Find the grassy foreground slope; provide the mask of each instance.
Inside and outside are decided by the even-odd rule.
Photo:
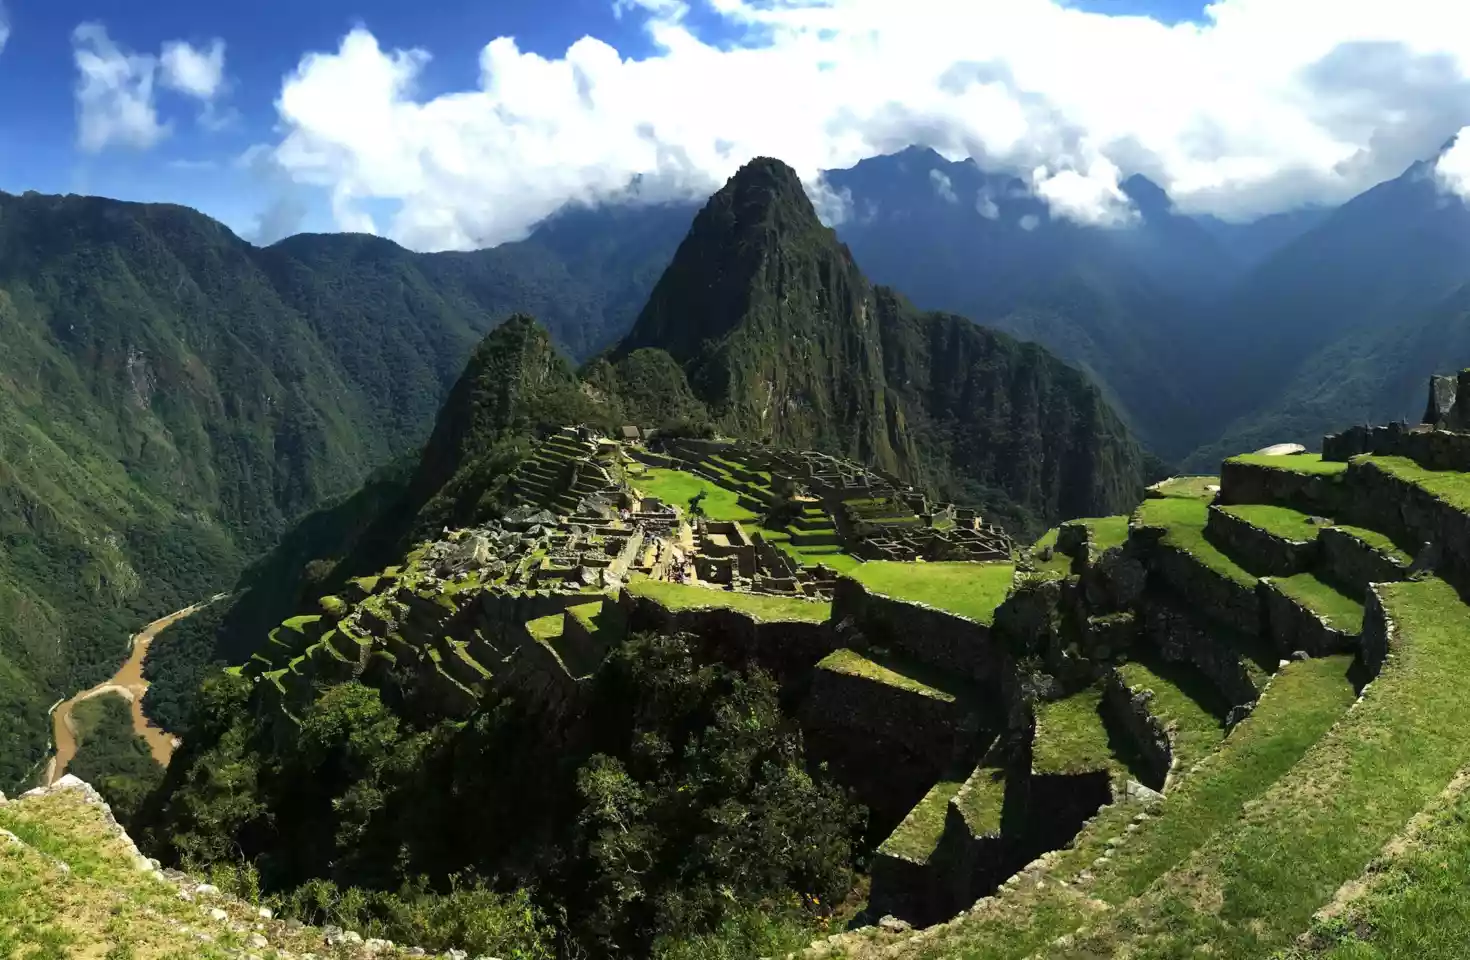
[[[1389,660],[1360,703],[1232,826],[1155,884],[1136,904],[1110,917],[1054,955],[1079,958],[1125,954],[1140,958],[1181,956],[1208,942],[1214,957],[1260,957],[1289,946],[1342,885],[1361,875],[1375,854],[1451,781],[1470,756],[1470,701],[1462,695],[1470,673],[1470,611],[1447,583],[1435,579],[1376,586],[1383,610],[1396,626]]]

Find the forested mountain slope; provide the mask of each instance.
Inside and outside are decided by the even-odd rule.
[[[0,573],[0,782],[15,784],[40,759],[46,743],[44,710],[57,697],[105,677],[123,656],[127,636],[142,622],[228,586],[246,561],[271,547],[293,521],[329,499],[354,491],[370,469],[421,443],[449,386],[484,333],[515,309],[536,309],[571,348],[587,353],[614,338],[640,306],[649,263],[661,266],[685,226],[678,211],[644,212],[631,241],[615,250],[563,236],[554,225],[523,243],[471,254],[420,255],[378,238],[347,235],[294,237],[266,250],[253,247],[213,220],[182,207],[122,203],[98,198],[0,195]]]

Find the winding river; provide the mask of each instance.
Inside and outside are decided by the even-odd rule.
[[[131,641],[130,655],[112,678],[57,704],[52,711],[53,737],[56,749],[48,765],[44,782],[49,785],[64,775],[76,752],[76,729],[72,714],[75,705],[90,698],[107,694],[116,694],[129,703],[135,732],[146,741],[155,759],[166,768],[178,743],[172,735],[147,720],[142,711],[142,697],[149,685],[143,677],[143,664],[152,641],[160,631],[226,596],[219,594],[209,599],[169,614],[146,625]]]

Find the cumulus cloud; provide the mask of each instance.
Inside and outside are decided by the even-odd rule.
[[[952,182],[948,175],[938,169],[931,169],[929,174],[931,183],[935,190],[936,194],[950,204],[958,203],[958,198],[954,190]]]
[[[149,149],[171,133],[170,125],[160,119],[155,97],[157,82],[204,104],[201,121],[213,127],[219,121],[212,104],[224,89],[224,43],[216,39],[206,51],[180,41],[165,42],[160,57],[127,50],[112,40],[103,24],[90,22],[79,25],[72,34],[73,52],[78,77],[75,89],[79,146],[90,153],[112,146]]]
[[[201,101],[211,101],[223,90],[224,81],[225,43],[216,38],[207,49],[196,48],[184,41],[170,41],[163,45],[160,63],[164,85]]]
[[[515,238],[567,201],[592,202],[618,194],[637,176],[644,194],[696,196],[713,189],[753,155],[772,154],[789,162],[814,186],[820,172],[918,143],[951,158],[974,157],[988,170],[1021,175],[1056,216],[1104,226],[1126,222],[1129,212],[1119,179],[1140,172],[1166,187],[1179,210],[1242,219],[1310,203],[1340,202],[1424,156],[1470,121],[1470,5],[1433,0],[1215,0],[1200,23],[1175,24],[1078,10],[1060,0],[615,0],[618,15],[642,19],[655,51],[636,60],[589,36],[552,58],[522,51],[511,37],[491,38],[481,51],[479,81],[473,88],[425,97],[415,89],[430,52],[384,49],[365,28],[352,31],[334,52],[309,53],[285,80],[276,105],[284,132],[272,158],[292,179],[328,190],[341,225],[373,226],[418,249],[465,248]],[[380,225],[366,216],[364,200],[390,200],[397,210]],[[726,42],[705,42],[710,20],[724,21]],[[689,27],[691,5],[701,6],[701,34]]]
[[[1434,167],[1434,175],[1443,189],[1470,202],[1470,125],[1457,132],[1452,144],[1441,154]]]

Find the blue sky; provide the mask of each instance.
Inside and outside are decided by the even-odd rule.
[[[0,190],[84,193],[194,205],[252,239],[263,222],[266,241],[286,230],[372,229],[419,249],[465,248],[515,238],[563,203],[615,197],[634,176],[664,192],[700,196],[757,152],[781,156],[820,191],[819,171],[916,143],[1023,175],[1057,216],[1105,224],[1123,217],[1118,181],[1141,172],[1163,185],[1183,208],[1240,219],[1307,203],[1339,201],[1425,157],[1470,122],[1470,7],[1436,0],[1220,0],[1209,18],[1200,0],[258,0],[228,4],[178,0],[0,0],[0,18],[10,27],[0,61]],[[113,67],[149,76],[147,136],[102,136],[91,150],[80,142],[76,28],[96,23]],[[203,94],[167,80],[165,45],[184,43],[200,54],[223,42],[223,82]],[[140,120],[109,100],[115,130]],[[518,50],[485,51],[496,37],[514,37]],[[481,56],[495,63],[482,87]],[[1460,181],[1470,193],[1470,158]]]

